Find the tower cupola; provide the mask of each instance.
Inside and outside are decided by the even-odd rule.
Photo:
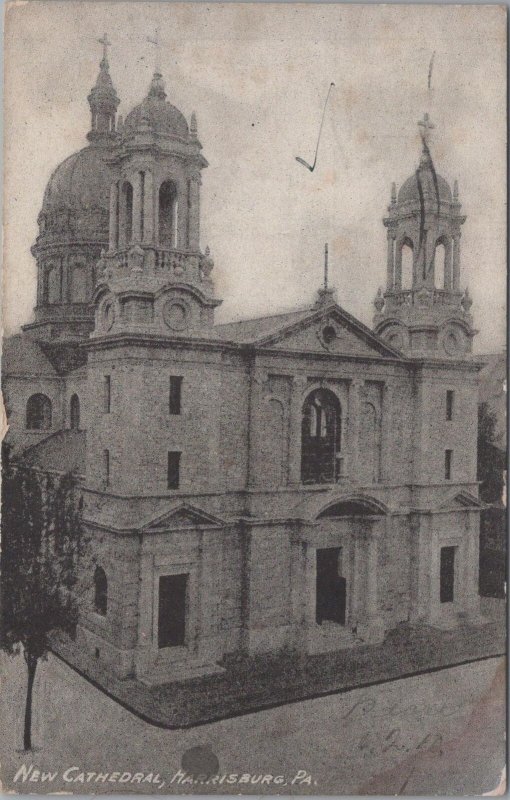
[[[471,351],[472,338],[475,334],[470,313],[471,299],[468,292],[461,289],[460,241],[462,226],[466,218],[461,212],[457,180],[453,193],[447,180],[437,173],[430,150],[430,137],[434,126],[426,113],[418,124],[422,143],[422,151],[417,169],[402,185],[397,193],[395,184],[392,184],[387,216],[383,221],[387,231],[387,267],[386,290],[380,289],[374,302],[376,311],[374,319],[375,330],[394,346],[415,355],[462,357]]]
[[[98,40],[103,46],[103,55],[97,80],[88,97],[91,114],[91,128],[87,136],[88,140],[95,142],[105,139],[110,139],[115,133],[115,117],[120,100],[117,95],[110,75],[107,48],[111,45],[105,32],[103,39]]]

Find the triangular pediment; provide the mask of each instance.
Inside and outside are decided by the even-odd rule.
[[[403,359],[402,354],[379,337],[365,325],[357,320],[336,304],[331,304],[325,308],[311,309],[310,314],[297,322],[284,326],[280,330],[256,341],[256,346],[271,349],[301,352],[314,352],[324,354],[369,357],[393,358]]]
[[[457,508],[462,509],[470,508],[473,509],[482,509],[487,507],[486,504],[481,501],[468,491],[463,491],[451,497],[439,507],[442,509],[448,509],[448,510]]]
[[[182,503],[160,515],[144,526],[143,530],[147,531],[185,529],[208,528],[218,528],[224,526],[224,521],[197,508],[191,505]]]

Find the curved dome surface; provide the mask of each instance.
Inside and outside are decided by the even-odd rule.
[[[420,195],[417,174],[413,173],[402,185],[398,193],[398,203],[420,202]],[[432,169],[428,166],[424,169],[422,168],[418,169],[423,197],[430,197],[436,200],[436,186]],[[437,187],[440,201],[452,203],[452,193],[449,184],[443,177],[436,173],[437,183]]]
[[[153,131],[161,134],[178,136],[187,140],[188,134],[188,124],[183,114],[174,106],[165,100],[153,97],[147,97],[144,101],[134,108],[126,117],[124,125],[124,133],[134,131],[141,125],[146,122]]]
[[[75,233],[82,231],[99,228],[102,235],[105,227],[105,237],[108,238],[108,218],[110,185],[112,178],[110,170],[103,157],[104,151],[102,147],[88,146],[64,160],[54,171],[46,187],[40,217],[43,230],[58,228],[66,228]]]

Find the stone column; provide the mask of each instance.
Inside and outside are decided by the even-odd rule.
[[[453,290],[458,291],[460,286],[460,233],[457,233],[453,238]]]
[[[301,443],[302,409],[306,384],[306,377],[302,375],[298,375],[293,377],[290,405],[289,430],[289,446],[288,483],[292,486],[299,486],[301,482]]]
[[[350,384],[348,402],[348,442],[349,458],[346,467],[346,473],[352,479],[356,480],[359,472],[359,440],[360,428],[361,406],[361,393],[363,385],[363,381],[359,379],[353,379]]]
[[[127,245],[127,219],[126,221],[127,209],[126,194],[119,185],[119,223],[118,221],[119,229],[118,233],[119,245],[119,249],[124,249]]]
[[[446,241],[445,248],[445,258],[444,281],[444,288],[451,290],[452,286],[452,240],[448,237]]]
[[[393,476],[392,467],[392,458],[393,444],[392,437],[393,431],[392,416],[394,388],[390,382],[386,381],[382,391],[382,431],[381,454],[381,478],[382,482],[387,483],[391,482]]]
[[[140,579],[138,605],[138,636],[135,660],[137,677],[142,676],[149,667],[151,650],[157,652],[157,641],[153,641],[154,634],[153,621],[154,591],[154,559],[151,553],[142,553],[140,563]]]
[[[143,241],[147,243],[152,243],[154,240],[154,184],[152,171],[148,170],[145,172],[144,187],[144,220]]]
[[[177,233],[175,247],[178,249],[183,250],[187,248],[187,232],[188,224],[187,219],[189,211],[188,208],[188,189],[186,181],[181,181],[178,186],[177,203],[177,214],[176,227]]]
[[[199,173],[192,175],[189,180],[189,190],[187,214],[188,214],[188,221],[189,241],[188,246],[190,250],[195,251],[199,249],[200,243],[200,192],[201,178]]]
[[[118,229],[118,213],[119,191],[118,183],[115,182],[111,184],[110,191],[110,202],[109,225],[109,250],[114,251],[117,247],[118,238],[119,234]]]
[[[153,180],[154,185],[153,190],[154,205],[153,209],[154,229],[154,242],[159,245],[159,198],[160,182],[156,182],[156,175]]]
[[[466,543],[464,549],[465,566],[463,583],[464,589],[464,606],[471,619],[475,620],[480,617],[479,576],[479,539],[480,515],[478,511],[467,511],[466,538]]]
[[[394,257],[395,241],[395,237],[392,231],[388,231],[387,236],[387,290],[392,291],[394,287],[395,278],[394,273]]]
[[[74,302],[71,296],[72,278],[73,263],[67,258],[61,258],[61,302],[65,304]]]
[[[260,440],[263,424],[263,385],[266,378],[266,373],[258,367],[253,365],[250,378],[250,410],[248,468],[248,486],[256,486],[259,482]]]
[[[142,191],[141,186],[142,180],[140,172],[135,172],[131,180],[133,187],[133,210],[132,233],[132,241],[139,243],[141,240],[141,217]]]
[[[394,258],[394,290],[396,291],[401,290],[402,286],[402,242],[397,242],[396,247]]]
[[[430,587],[428,615],[429,620],[433,623],[439,620],[441,615],[440,590],[440,559],[439,536],[436,527],[436,515],[429,515],[430,560],[429,564],[430,580]]]

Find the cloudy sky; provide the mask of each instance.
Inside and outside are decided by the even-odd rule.
[[[382,222],[389,200],[391,180],[400,185],[417,167],[420,150],[417,122],[427,110],[435,125],[431,148],[437,171],[451,183],[458,178],[465,222],[462,239],[462,287],[468,285],[474,300],[478,353],[500,350],[505,340],[506,172],[505,18],[502,6],[394,6],[260,4],[88,3],[15,3],[6,11],[4,328],[8,334],[30,319],[35,299],[35,265],[29,249],[37,233],[36,219],[48,177],[59,162],[85,145],[89,121],[87,95],[96,78],[102,48],[96,41],[106,30],[111,41],[110,68],[124,115],[145,96],[154,65],[154,49],[145,38],[160,26],[161,60],[169,100],[188,117],[196,110],[203,151],[210,164],[202,179],[202,247],[211,246],[218,294],[225,300],[216,317],[221,321],[310,304],[322,279],[323,246],[329,241],[331,283],[337,287],[339,304],[370,325],[376,291],[385,279],[386,237]],[[296,155],[312,161],[325,96],[331,80],[337,85],[331,92],[316,171],[312,174],[295,161]],[[431,94],[427,90],[428,65],[435,50]]]

